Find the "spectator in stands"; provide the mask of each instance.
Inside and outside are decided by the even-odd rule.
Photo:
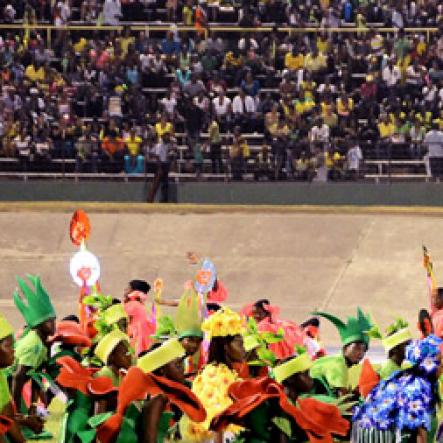
[[[323,147],[323,149],[327,149],[330,139],[330,129],[328,125],[324,121],[322,118],[318,118],[317,122],[312,128],[310,132],[310,142]]]
[[[363,159],[363,155],[360,147],[356,140],[350,140],[348,145],[349,147],[348,151],[346,155],[347,165],[347,169],[349,176],[350,180],[355,180],[359,178],[360,174],[361,166]]]
[[[254,99],[250,96],[245,94],[245,90],[240,89],[234,99],[232,103],[232,111],[233,115],[234,125],[239,126],[243,132],[253,132],[255,129],[255,125],[254,116],[256,109]]]
[[[394,123],[390,119],[388,114],[383,114],[380,119],[378,125],[379,137],[379,141],[377,145],[377,157],[382,158],[387,156],[391,157],[391,138],[394,134],[396,129]]]
[[[272,151],[274,162],[274,176],[275,180],[279,180],[282,176],[282,169],[285,164],[286,155],[286,151],[288,142],[289,128],[284,118],[282,116],[276,125],[271,128],[272,144]]]
[[[167,116],[164,112],[161,116],[161,117],[160,121],[155,124],[155,131],[158,138],[161,139],[167,132],[171,137],[174,132],[173,128],[173,124],[169,121]]]
[[[274,177],[273,164],[271,155],[268,144],[263,144],[261,147],[260,152],[258,153],[255,165],[254,179],[257,181],[268,180],[272,180]]]
[[[21,165],[23,171],[29,170],[29,163],[32,158],[32,142],[31,137],[25,127],[22,127],[19,132],[17,136],[14,138],[13,143],[16,153]]]
[[[250,154],[249,148],[245,140],[242,136],[240,127],[236,127],[234,130],[234,136],[232,145],[229,152],[230,160],[231,171],[233,180],[237,181],[241,181],[243,178],[243,174],[245,170],[248,158],[249,158]]]
[[[185,126],[188,145],[189,149],[193,156],[196,175],[198,176],[202,173],[203,161],[203,157],[201,149],[200,134],[204,123],[205,117],[204,111],[190,98],[186,97],[186,102],[184,106],[183,113],[185,120]]]
[[[212,103],[213,107],[213,110],[219,124],[223,131],[227,131],[230,127],[230,123],[232,111],[231,98],[226,97],[224,88],[220,89],[217,97],[213,99]]]
[[[123,140],[117,133],[115,130],[110,130],[104,138],[102,142],[102,151],[104,155],[102,158],[104,160],[115,163],[118,171],[121,171],[123,168],[123,163],[125,148],[125,144]]]
[[[95,134],[93,134],[90,126],[86,126],[83,131],[82,135],[75,144],[76,152],[76,166],[75,171],[79,173],[80,172],[85,172],[84,167],[89,164],[90,168],[89,167],[90,172],[94,173],[98,173],[98,139]]]
[[[242,82],[240,87],[248,96],[255,97],[257,96],[260,90],[260,84],[258,80],[254,80],[253,76],[251,71],[247,71],[245,79]]]
[[[166,204],[169,200],[169,174],[171,163],[174,159],[176,155],[176,144],[170,133],[167,131],[154,147],[154,149],[150,152],[150,156],[153,157],[157,164],[155,176],[148,197],[148,202],[154,203],[159,185],[161,192],[160,201]]]
[[[432,129],[428,132],[427,132],[423,142],[425,147],[427,149],[431,173],[433,177],[439,178],[443,177],[443,132],[438,129],[438,123],[433,123]]]
[[[129,134],[124,138],[124,142],[126,147],[126,152],[124,158],[124,162],[125,172],[129,174],[134,173],[144,173],[144,157],[142,154],[142,149],[141,149],[143,141],[141,137],[136,133],[136,129],[133,127],[129,132]]]
[[[299,158],[294,161],[295,178],[299,180],[311,182],[316,174],[315,167],[315,163],[313,159],[305,152],[307,151],[302,151]]]
[[[120,0],[105,0],[103,4],[103,23],[107,25],[118,25],[122,16],[122,13]]]
[[[414,159],[418,159],[422,157],[422,146],[426,133],[426,131],[424,127],[418,119],[415,119],[413,124],[409,132],[410,147],[411,157]],[[440,131],[443,128],[439,127]]]
[[[192,99],[197,96],[201,93],[206,93],[206,89],[203,83],[199,78],[198,80],[198,75],[195,73],[191,73],[190,76],[190,81],[184,85],[183,90],[183,91],[186,95]]]
[[[216,118],[212,118],[212,120],[208,128],[209,136],[208,140],[213,174],[219,174],[224,172],[222,157],[221,144],[222,142],[220,132],[220,127],[218,123]]]
[[[161,45],[161,50],[165,57],[166,57],[167,63],[175,64],[175,62],[179,56],[180,52],[180,42],[175,39],[172,31],[168,31],[166,38],[163,39]]]

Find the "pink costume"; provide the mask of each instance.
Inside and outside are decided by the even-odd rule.
[[[294,355],[295,353],[295,346],[306,346],[306,342],[309,337],[304,332],[299,326],[292,322],[283,320],[276,318],[279,312],[279,308],[269,305],[265,305],[264,308],[271,314],[259,322],[257,326],[260,332],[266,332],[279,333],[282,329],[284,337],[283,340],[277,343],[270,344],[269,347],[275,354],[278,359],[284,359]],[[243,308],[242,313],[248,317],[252,316],[253,303]]]
[[[124,306],[129,318],[128,334],[131,338],[131,345],[136,351],[137,355],[144,351],[149,349],[152,343],[150,336],[154,335],[156,330],[156,321],[155,317],[150,319],[148,316],[144,302],[147,297],[143,292],[137,291],[132,291],[127,297],[128,301],[124,302]]]
[[[227,299],[228,295],[228,291],[227,290],[221,281],[217,279],[216,284],[217,288],[215,290],[214,288],[208,293],[207,298],[207,303],[217,303],[219,304],[223,302]]]

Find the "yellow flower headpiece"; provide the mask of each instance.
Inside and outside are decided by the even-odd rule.
[[[208,333],[210,337],[224,337],[229,335],[233,336],[234,335],[243,334],[245,331],[244,319],[237,313],[227,307],[223,307],[204,321],[202,325],[202,330]]]

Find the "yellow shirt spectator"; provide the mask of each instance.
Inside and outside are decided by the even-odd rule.
[[[303,81],[300,86],[301,86],[301,88],[304,92],[305,93],[305,97],[309,97],[309,98],[313,99],[314,95],[314,90],[315,90],[317,85],[316,84],[314,81],[310,80],[308,81]]]
[[[164,134],[167,133],[173,134],[173,128],[172,123],[168,122],[165,123],[159,122],[155,124],[155,129],[156,133],[159,138],[163,137]]]
[[[37,81],[43,82],[45,79],[45,72],[43,66],[36,70],[33,64],[32,64],[28,66],[27,67],[25,71],[25,77],[29,79],[30,81],[35,82],[39,82]]]
[[[327,67],[326,57],[321,53],[318,53],[315,57],[314,54],[309,54],[305,57],[304,62],[304,66],[308,71],[317,72]]]
[[[381,138],[386,138],[390,137],[394,134],[395,130],[395,125],[391,122],[387,122],[381,121],[378,125],[379,134]]]
[[[120,44],[123,56],[124,54],[125,56],[128,52],[128,49],[130,44],[135,44],[135,37],[131,36],[127,37],[122,37],[120,40]]]
[[[134,136],[129,135],[129,136],[125,138],[125,144],[131,156],[135,157],[135,156],[139,155],[140,151],[140,147],[142,143],[142,138],[136,135]]]
[[[187,26],[193,26],[194,24],[194,19],[193,21],[194,15],[194,13],[192,7],[193,6],[185,5],[182,12],[184,25]]]
[[[78,42],[73,45],[74,51],[77,53],[82,53],[85,48],[87,45],[87,40],[83,37],[81,37]]]
[[[338,98],[337,101],[337,112],[340,116],[341,115],[345,114],[353,110],[354,104],[353,100],[352,98],[348,98],[346,103],[346,99]]]
[[[318,51],[323,54],[328,52],[329,48],[329,42],[327,38],[323,38],[319,36],[316,43]]]
[[[295,109],[297,114],[303,114],[310,111],[314,106],[315,108],[315,102],[309,97],[305,97],[305,99],[303,100],[298,100],[298,98],[295,102]]]
[[[292,52],[288,52],[287,54],[286,52],[284,63],[286,68],[292,70],[297,70],[303,68],[304,62],[304,55],[301,53],[295,55],[294,56]]]

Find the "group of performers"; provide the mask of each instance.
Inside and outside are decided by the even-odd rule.
[[[101,294],[97,285],[80,299],[80,314],[58,319],[49,295],[39,277],[32,275],[17,279],[18,287],[12,297],[25,322],[24,328],[16,332],[4,316],[0,316],[0,442],[21,442],[35,440],[74,443],[108,443],[215,442],[259,443],[355,441],[359,443],[430,442],[439,440],[440,386],[441,365],[443,289],[432,288],[432,312],[420,311],[419,330],[414,334],[405,320],[397,319],[384,333],[374,324],[369,315],[359,308],[344,321],[326,312],[316,312],[301,325],[280,318],[279,310],[266,299],[256,301],[239,312],[230,309],[228,293],[210,260],[194,259],[195,267],[178,300],[166,300],[161,296],[162,284],[157,280],[153,286],[143,280],[132,280],[120,299]],[[341,352],[329,356],[319,342],[320,318],[332,322],[338,330],[342,343]],[[380,340],[386,352],[386,360],[380,365],[365,358],[371,340]]]

